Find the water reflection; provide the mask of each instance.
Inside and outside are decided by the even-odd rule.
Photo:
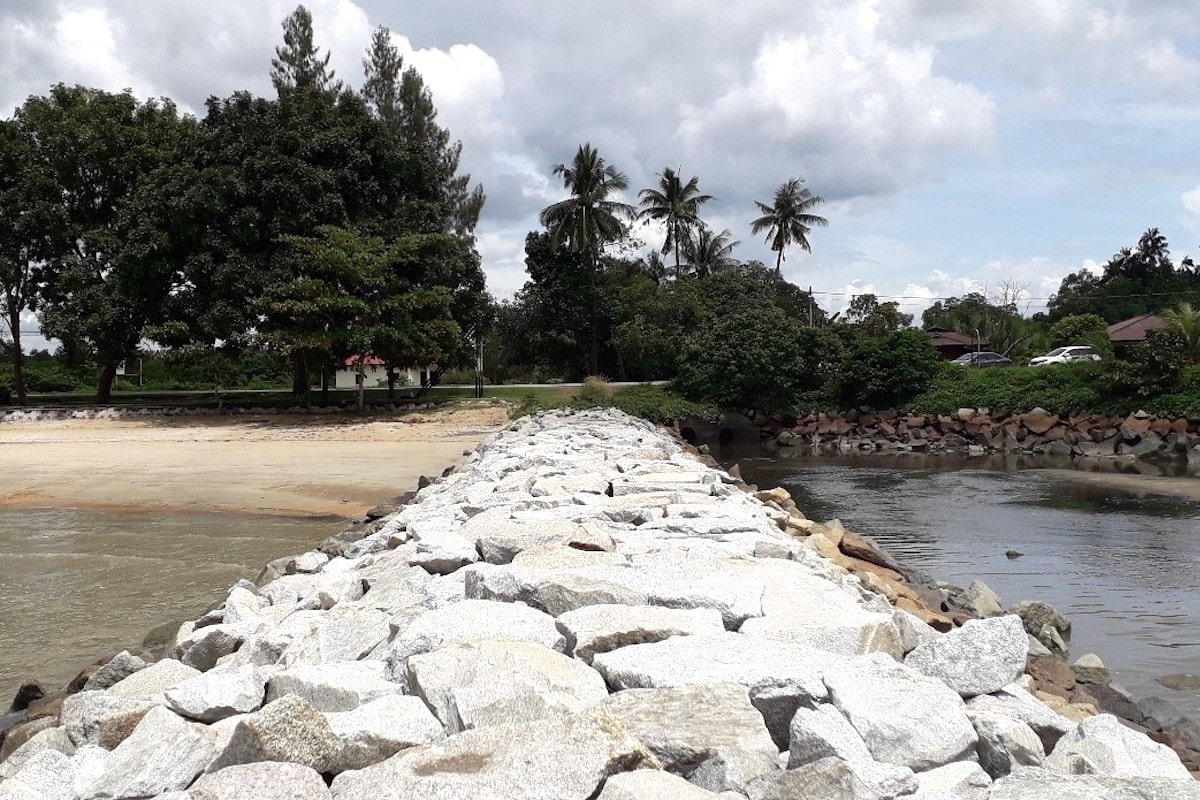
[[[1063,464],[1025,457],[962,458],[920,455],[820,457],[785,450],[767,458],[759,448],[725,448],[721,456],[739,464],[745,480],[763,486],[784,485],[810,519],[840,518],[847,528],[870,535],[902,561],[935,577],[962,585],[981,577],[1009,603],[1025,599],[1045,599],[1073,620],[1072,654],[1098,652],[1122,684],[1140,696],[1163,694],[1200,720],[1200,692],[1170,692],[1152,679],[1173,672],[1200,672],[1200,503],[1168,497],[1145,496],[1068,479],[1036,469]],[[1025,554],[1014,560],[1005,556],[1009,549]]]

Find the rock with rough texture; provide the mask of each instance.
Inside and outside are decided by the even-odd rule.
[[[1076,728],[1063,736],[1045,761],[1044,766],[1048,769],[1067,774],[1088,774],[1127,779],[1155,778],[1190,779],[1189,773],[1172,750],[1123,725],[1113,715],[1103,714],[1083,720]]]
[[[655,770],[643,769],[618,774],[608,778],[597,800],[647,800],[651,797],[655,800],[718,800],[720,795],[697,786],[671,773]]]
[[[675,636],[723,633],[724,629],[720,613],[714,609],[679,609],[650,606],[635,606],[603,604],[588,606],[564,613],[557,618],[557,626],[566,638],[566,653],[590,664],[595,654],[630,645],[656,642]]]
[[[960,598],[963,608],[976,616],[981,618],[999,616],[1005,613],[999,595],[980,579],[972,581]]]
[[[970,761],[959,761],[917,775],[918,787],[916,792],[904,800],[986,800],[993,781],[978,764]]]
[[[69,756],[56,750],[43,750],[27,761],[8,778],[0,783],[0,800],[73,800],[77,791],[75,765]]]
[[[977,743],[977,734],[966,715],[961,697],[939,680],[930,678],[878,654],[853,659],[845,669],[827,672],[824,677],[832,702],[856,729],[877,761],[908,767],[918,772],[941,766],[964,757],[973,752]]]
[[[800,767],[759,779],[748,787],[747,794],[750,800],[793,800],[800,798],[807,800],[887,800],[912,793],[917,787],[917,780],[912,771],[903,767],[875,765],[874,774],[867,778],[863,768],[871,769],[867,764],[853,764],[834,757],[827,757]]]
[[[786,749],[788,741],[788,725],[800,703],[817,704],[829,696],[821,675],[827,670],[840,670],[846,662],[844,658],[796,644],[762,637],[725,633],[720,635],[675,637],[656,643],[635,645],[596,655],[593,664],[614,691],[632,688],[663,688],[712,683],[735,683],[747,687],[752,702],[762,715],[774,740],[781,750]]]
[[[1012,684],[999,691],[986,695],[980,695],[967,700],[968,711],[992,713],[1018,720],[1029,726],[1042,742],[1043,751],[1047,753],[1053,750],[1062,735],[1074,729],[1075,725],[1072,721],[1055,712],[1017,684]]]
[[[331,785],[332,800],[448,800],[452,798],[503,798],[507,800],[586,800],[597,795],[604,780],[612,774],[644,767],[659,768],[654,756],[609,715],[598,709],[570,717],[548,718],[529,723],[470,730],[448,739],[442,744],[410,748],[375,766],[338,775]]]
[[[249,636],[253,634],[258,625],[253,622],[243,622],[234,624],[219,624],[196,629],[179,643],[173,653],[174,657],[186,665],[205,672],[215,666],[218,660],[235,652]]]
[[[420,698],[407,695],[390,695],[367,703],[349,712],[325,713],[325,717],[331,729],[343,744],[336,760],[336,771],[359,769],[378,763],[407,748],[441,741],[446,735],[443,726]]]
[[[1026,635],[1019,616],[1006,616],[967,621],[963,626],[924,643],[908,654],[903,663],[917,671],[940,680],[964,697],[986,694],[1000,689],[1018,678],[1024,671],[1028,648]]]
[[[128,676],[108,689],[110,694],[128,699],[158,702],[162,701],[166,689],[201,674],[199,670],[188,666],[177,660],[166,658]]]
[[[1015,614],[1021,618],[1026,631],[1049,646],[1044,637],[1044,631],[1048,626],[1065,642],[1070,640],[1071,623],[1060,613],[1047,603],[1036,601],[1021,601],[1012,605],[1009,609],[1009,614]]]
[[[247,665],[228,670],[215,669],[169,687],[164,694],[166,705],[181,716],[207,723],[211,723],[231,716],[253,712],[262,706],[269,673],[263,669],[252,665]]]
[[[87,800],[101,800],[150,797],[167,792],[186,789],[201,772],[210,765],[218,752],[202,725],[188,722],[164,707],[157,707],[146,714],[133,733],[114,750],[104,766],[103,773],[84,795]]]
[[[330,771],[335,765],[344,745],[324,716],[301,697],[289,695],[269,703],[257,712],[238,719],[231,734],[208,770],[213,773],[230,766],[265,761],[290,762],[307,766],[319,772]]]
[[[191,800],[328,800],[330,795],[322,776],[310,767],[289,763],[262,762],[227,767],[217,772],[202,776],[190,788],[187,793]]]
[[[732,684],[707,684],[674,688],[650,689],[631,689],[615,693],[598,707],[651,752],[664,770],[679,775],[695,785],[714,792],[743,791],[749,782],[778,770],[778,750],[764,724],[762,716],[751,704],[745,687]]]
[[[0,763],[0,781],[10,778],[35,756],[46,750],[55,750],[69,757],[75,753],[76,748],[67,735],[64,729],[60,727],[51,727],[38,732],[10,753],[6,759]]]
[[[311,664],[353,661],[363,658],[390,635],[390,615],[373,607],[364,601],[350,601],[337,605],[323,616],[313,630],[295,637],[281,653],[278,663],[286,667]]]
[[[549,716],[573,714],[607,697],[607,689],[600,675],[582,662],[537,644],[515,641],[482,640],[448,645],[429,653],[411,657],[408,662],[408,684],[410,691],[422,698],[450,733],[476,728],[534,720]]]
[[[113,749],[130,734],[155,703],[124,698],[105,691],[85,691],[66,697],[62,709],[62,724],[68,736],[77,747],[87,744],[98,744],[107,749]]]
[[[561,652],[565,646],[565,639],[555,625],[555,620],[543,612],[521,604],[496,602],[488,600],[465,600],[446,607],[426,612],[413,619],[397,634],[388,651],[386,658],[390,673],[395,677],[403,679],[408,659],[412,656],[427,652],[448,644],[481,639],[486,639],[530,642]]]
[[[799,708],[791,722],[787,767],[793,769],[829,757],[836,757],[849,762],[873,760],[863,739],[851,724],[832,704],[819,704],[815,709]]]
[[[1176,780],[1157,778],[1126,779],[1089,775],[1066,775],[1044,768],[1024,768],[998,780],[993,786],[987,800],[1200,800],[1200,782],[1192,779]]]
[[[295,695],[302,698],[316,710],[326,712],[350,711],[367,702],[386,695],[402,693],[403,687],[387,679],[385,665],[377,661],[351,661],[316,665],[304,665],[281,671],[273,675],[267,683],[266,702],[271,702],[287,695]]]
[[[428,531],[415,538],[417,545],[415,554],[408,559],[411,565],[420,567],[434,574],[448,574],[480,559],[473,543],[457,532],[440,530],[442,531]]]
[[[1041,741],[1029,725],[1005,715],[971,710],[969,707],[967,713],[979,736],[978,754],[980,764],[990,777],[994,779],[1010,773],[1014,769],[1023,766],[1041,766],[1046,756]]]
[[[107,689],[124,679],[148,666],[147,662],[141,658],[125,650],[120,652],[93,674],[84,686],[84,690],[100,690]]]

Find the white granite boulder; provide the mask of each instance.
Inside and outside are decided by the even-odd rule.
[[[339,604],[316,620],[313,628],[294,637],[281,653],[278,663],[286,667],[301,665],[359,660],[391,635],[390,615],[361,601],[348,601]]]
[[[232,669],[214,669],[178,683],[166,690],[164,694],[166,705],[181,716],[202,722],[211,723],[234,715],[253,712],[262,706],[269,673],[263,669],[250,664]]]
[[[1190,778],[1183,780],[1159,778],[1117,778],[1093,775],[1065,775],[1046,768],[1022,768],[994,782],[987,800],[1200,800],[1200,782]]]
[[[130,736],[117,747],[105,763],[102,775],[83,795],[84,800],[116,800],[151,797],[171,791],[186,789],[200,773],[210,765],[218,752],[204,726],[185,720],[166,708],[158,707],[146,714]]]
[[[1060,739],[1043,764],[1048,769],[1067,774],[1089,774],[1123,779],[1164,778],[1184,780],[1190,779],[1189,773],[1172,750],[1125,726],[1110,714],[1102,714],[1084,720]]]
[[[72,742],[78,747],[88,744],[98,744],[106,749],[114,748],[129,735],[141,720],[157,703],[149,701],[125,698],[106,691],[84,691],[68,696],[64,701],[61,714],[62,725]]]
[[[905,664],[922,673],[941,680],[965,698],[998,690],[1017,679],[1024,671],[1028,650],[1028,640],[1020,618],[1014,614],[998,617],[967,621],[963,626],[921,644],[905,656]]]
[[[411,656],[431,651],[446,644],[481,639],[487,639],[531,642],[561,652],[565,646],[565,639],[556,626],[553,618],[541,611],[516,603],[504,603],[487,600],[465,600],[446,607],[424,612],[414,618],[395,637],[389,648],[386,658],[391,673],[398,678],[404,677],[407,661]]]
[[[517,641],[480,640],[447,645],[429,653],[410,657],[407,667],[408,686],[411,692],[422,698],[450,733],[488,726],[529,721],[553,715],[570,715],[608,696],[604,681],[597,672],[581,662],[540,645]]]
[[[838,656],[784,641],[726,632],[722,634],[675,637],[656,643],[634,645],[595,655],[593,664],[614,691],[631,688],[664,688],[713,683],[734,683],[747,687],[752,704],[761,712],[774,741],[781,750],[787,748],[789,724],[799,704],[816,704],[827,699],[828,691],[822,679],[823,672],[840,670],[847,660]]]
[[[7,778],[0,782],[0,800],[74,800],[77,791],[75,766],[70,756],[57,750],[47,749],[39,752],[27,760]]]
[[[1050,753],[1062,736],[1075,728],[1075,723],[1051,709],[1018,684],[1012,684],[990,694],[976,696],[968,699],[966,704],[969,711],[1003,715],[1022,722],[1030,727],[1042,742],[1043,752]]]
[[[244,641],[254,633],[259,625],[253,621],[230,624],[220,624],[208,626],[194,630],[179,642],[172,655],[184,664],[203,672],[209,670],[223,657],[234,653]]]
[[[444,530],[431,530],[413,538],[417,545],[415,554],[408,559],[411,565],[420,567],[433,574],[448,574],[480,559],[473,543],[457,532]]]
[[[908,800],[987,800],[992,781],[988,774],[977,763],[970,761],[960,761],[917,774],[918,786],[917,791]]]
[[[369,702],[349,712],[332,712],[324,715],[331,729],[343,745],[336,760],[338,771],[360,769],[378,763],[407,748],[441,741],[446,735],[443,726],[420,698],[408,695],[389,695]]]
[[[886,765],[876,765],[871,762],[853,764],[834,757],[829,757],[762,778],[750,785],[745,793],[752,800],[888,800],[912,793],[917,787],[917,781],[912,771],[905,768]],[[864,774],[864,768],[875,768],[870,778]]]
[[[745,686],[715,683],[672,688],[630,689],[613,694],[598,707],[651,752],[664,770],[679,775],[695,785],[714,792],[743,791],[751,781],[778,770],[778,750],[764,724],[762,716],[751,704]]]
[[[608,778],[597,800],[646,800],[650,798],[657,800],[720,800],[721,795],[699,787],[671,773],[648,769],[643,769],[630,772],[623,772]]]
[[[724,633],[724,629],[720,613],[714,609],[679,609],[649,606],[632,606],[613,604],[588,606],[564,613],[557,618],[557,626],[567,639],[565,652],[590,664],[595,654],[634,644],[651,643],[675,636]]]
[[[793,769],[824,758],[833,757],[849,762],[874,760],[861,736],[843,715],[832,704],[824,703],[812,708],[801,707],[797,710],[789,726],[789,742],[787,768]]]
[[[365,703],[383,696],[402,693],[404,687],[387,679],[385,665],[378,661],[348,661],[313,665],[304,665],[280,671],[271,676],[267,684],[266,702],[271,702],[287,695],[294,695],[302,698],[318,711],[327,712],[350,711]]]
[[[528,723],[475,729],[451,737],[441,744],[410,748],[379,764],[361,770],[344,772],[334,779],[330,789],[334,800],[448,800],[452,798],[503,798],[507,800],[585,800],[596,796],[607,776],[645,766],[658,768],[654,756],[602,711],[585,711],[578,715],[543,719]]]
[[[319,773],[309,767],[291,763],[261,762],[252,764],[229,766],[217,772],[202,776],[188,789],[187,796],[193,800],[328,800],[330,796],[327,786]]]
[[[1045,755],[1041,740],[1026,723],[1001,714],[977,711],[968,708],[967,713],[979,736],[978,755],[981,766],[993,779],[1008,774],[1017,767],[1026,766],[1036,767],[1042,765]]]
[[[934,768],[968,756],[974,752],[978,737],[965,712],[964,704],[960,696],[940,681],[923,675],[880,654],[854,658],[845,669],[827,671],[824,677],[831,701],[856,729],[874,758],[882,762],[908,767],[917,772]]]
[[[188,666],[175,659],[165,658],[128,676],[108,689],[109,694],[127,699],[152,701],[157,703],[163,701],[165,690],[175,685],[201,674],[199,670]]]

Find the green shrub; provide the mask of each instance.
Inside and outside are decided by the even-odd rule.
[[[572,406],[578,408],[607,407],[611,405],[612,390],[602,377],[590,376],[584,380],[579,393],[572,398]]]
[[[842,364],[838,392],[841,401],[850,407],[867,404],[879,407],[894,407],[902,404],[930,388],[941,363],[928,335],[921,331],[907,330],[876,337],[859,339],[853,343]]]
[[[991,369],[973,369],[943,362],[936,371],[933,382],[929,389],[911,400],[905,407],[918,413],[947,414],[961,407],[987,407],[995,412],[1026,411],[1039,406],[1057,414],[1069,414],[1087,411],[1102,411],[1111,404],[1112,396],[1103,391],[1103,371],[1100,365],[1085,363],[1046,367],[1015,367]]]
[[[686,418],[693,417],[715,421],[719,416],[719,410],[710,404],[693,402],[663,386],[644,384],[619,388],[612,396],[612,405],[630,415],[642,418],[657,424],[672,424]]]

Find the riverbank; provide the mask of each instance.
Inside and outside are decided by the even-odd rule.
[[[47,420],[0,423],[0,451],[9,468],[0,473],[0,508],[70,508],[131,511],[213,512],[269,516],[359,518],[368,509],[415,485],[421,475],[435,476],[507,421],[507,405],[460,405],[393,416],[275,414],[230,416]]]

